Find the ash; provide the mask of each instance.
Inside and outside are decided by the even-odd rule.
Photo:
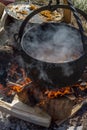
[[[53,122],[49,128],[46,128],[39,126],[33,124],[19,119],[11,116],[11,115],[0,112],[0,130],[67,130],[73,128],[73,130],[79,130],[77,129],[81,130],[80,127],[81,129],[85,119],[86,121],[87,119],[87,105],[85,105],[74,117],[65,122],[59,126],[58,126],[54,123]]]
[[[65,122],[58,126],[53,122],[52,123],[50,127],[48,128],[46,128],[36,125],[33,124],[19,119],[11,116],[11,115],[0,112],[0,130],[71,130],[73,127],[73,130],[79,130],[77,129],[81,130],[84,123],[84,122],[87,122],[86,119],[87,121],[87,104],[85,104],[82,108],[82,109],[78,111],[78,112],[75,116],[70,119],[69,119]],[[6,26],[6,30],[4,34],[0,35],[0,38],[2,42],[1,43],[0,41],[1,45],[6,45],[8,44],[16,46],[16,43],[14,41],[13,35],[18,32],[19,28],[21,24],[21,22],[15,21],[16,22],[12,24],[11,22],[9,26]],[[4,100],[10,102],[11,102],[11,101],[13,97],[11,97],[7,96],[9,97],[4,97],[3,101]],[[2,95],[0,95],[0,98],[2,98]],[[14,26],[14,31],[13,29]],[[87,125],[86,123],[85,124]],[[86,128],[87,130],[87,127]]]

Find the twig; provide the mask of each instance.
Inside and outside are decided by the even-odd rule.
[[[13,86],[11,85],[14,85],[22,88],[24,86],[10,81],[6,84]]]
[[[20,87],[23,89],[26,87],[30,87],[29,86],[32,82],[31,80],[30,82],[23,85],[21,85],[10,81],[6,84],[13,86],[12,85]]]

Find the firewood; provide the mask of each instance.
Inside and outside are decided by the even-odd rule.
[[[87,99],[83,99],[83,102],[82,100],[79,104],[78,102],[75,106],[74,103],[75,103],[74,100],[70,99],[67,95],[67,98],[66,96],[62,96],[55,98],[56,97],[52,98],[48,98],[45,94],[44,96],[43,88],[42,90],[41,87],[33,84],[32,82],[31,87],[30,85],[28,89],[28,86],[26,90],[24,87],[24,90],[19,93],[18,94],[19,99],[23,102],[29,105],[33,106],[37,106],[46,111],[52,118],[52,120],[57,121],[57,124],[59,124],[71,117],[83,106],[83,104],[87,102]]]
[[[17,86],[21,88],[24,87],[22,85],[9,81],[8,80],[8,84],[7,82],[8,86],[14,86],[12,85]]]
[[[38,125],[46,127],[49,127],[51,122],[51,117],[45,112],[37,107],[31,107],[24,104],[17,99],[19,98],[14,98],[13,102],[11,104],[3,101],[1,99],[0,102],[0,111],[8,113],[12,115],[13,115],[13,116],[26,121],[31,122]]]
[[[28,90],[26,88],[25,90],[18,93],[17,92],[18,98],[19,100],[24,103],[28,105],[33,106],[33,101],[31,104],[30,99],[28,94]]]
[[[42,100],[44,99],[43,94],[41,90],[41,88],[36,85],[35,86],[32,82],[31,84],[28,85],[30,86],[24,87],[24,88],[21,92],[17,93],[19,100],[22,101],[22,102],[27,104],[31,106],[34,106]]]
[[[44,110],[51,116],[54,121],[58,120],[62,120],[68,117],[71,113],[73,106],[73,102],[67,98],[65,97],[57,97],[59,98],[49,99],[48,99],[39,104],[38,106]]]
[[[75,105],[73,107],[71,111],[71,113],[68,118],[68,115],[66,119],[65,117],[63,120],[58,120],[55,122],[58,126],[64,122],[65,121],[72,117],[77,113],[75,112],[79,112],[77,111],[81,109],[83,105],[87,103],[87,98],[86,96],[84,100],[84,97],[83,100],[79,103],[78,103]],[[84,123],[85,124],[85,120]],[[83,126],[85,127],[85,125]]]
[[[4,46],[0,46],[0,53],[3,53],[1,52],[9,54],[10,52],[10,54],[13,53],[13,48],[11,46],[3,45]]]
[[[42,91],[40,86],[36,86],[33,84],[31,84],[31,88],[29,85],[29,88],[25,89],[17,94],[19,99],[20,100],[25,103],[32,106],[37,106],[41,108],[47,112],[52,118],[54,120],[60,120],[64,118],[69,116],[71,113],[71,112],[73,105],[73,100],[72,102],[69,98],[65,97],[60,97],[52,99],[50,99],[46,96],[44,95],[43,91]]]

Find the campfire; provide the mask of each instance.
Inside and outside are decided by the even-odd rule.
[[[6,45],[0,46],[0,62],[1,60],[0,67],[0,94],[4,96],[4,95],[8,97],[14,96],[14,98],[16,94],[17,98],[17,102],[14,106],[13,102],[8,109],[9,104],[7,102],[5,103],[6,107],[6,109],[11,111],[15,113],[15,109],[17,110],[16,117],[21,117],[21,119],[26,119],[24,120],[29,121],[28,119],[28,115],[27,114],[23,115],[22,114],[26,113],[30,114],[30,123],[31,122],[44,126],[49,127],[51,120],[57,124],[58,125],[60,124],[74,115],[83,105],[87,98],[87,68],[86,66],[82,76],[77,82],[72,85],[59,86],[57,79],[55,80],[54,76],[52,76],[54,81],[57,81],[56,84],[44,82],[43,84],[40,83],[39,78],[35,78],[39,80],[32,80],[31,75],[31,73],[36,75],[36,77],[39,77],[37,72],[40,72],[38,71],[43,66],[39,66],[36,68],[40,68],[37,70],[33,69],[33,73],[29,69],[29,63],[21,56],[20,52],[20,48],[17,44],[13,39],[13,36],[15,32],[12,29],[16,27],[17,29],[20,28],[15,25],[19,26],[17,20],[17,24],[16,22],[10,24],[10,26],[7,25],[6,31],[7,31],[5,35],[9,38],[10,36],[12,41],[8,41]],[[44,69],[41,70],[41,75],[43,79],[49,80],[43,72]],[[65,73],[70,72],[69,74],[71,74],[72,76],[72,72],[70,68],[68,68]],[[40,118],[41,116],[41,123],[37,113],[41,113]],[[29,112],[25,108],[26,105],[29,106]],[[50,58],[49,63],[52,61],[55,63],[55,60]],[[23,104],[16,107],[18,102]],[[46,29],[45,25],[40,26],[44,29]],[[75,80],[79,76],[75,74]],[[1,99],[2,107],[4,103]],[[44,113],[44,111],[47,115],[43,117]],[[37,118],[35,119],[33,118],[34,114]],[[32,33],[36,30],[33,28]],[[43,120],[47,118],[47,122]],[[47,14],[47,12],[42,12],[42,14],[45,13]],[[33,49],[29,50],[33,52]],[[67,78],[70,75],[66,75]],[[30,111],[33,111],[31,115]],[[23,106],[24,109],[20,108]],[[25,38],[26,41],[26,35],[24,38]],[[75,56],[75,58],[79,58],[77,57]],[[60,75],[58,75],[59,79]],[[34,51],[37,50],[36,48]],[[58,63],[61,63],[61,59],[60,62]],[[11,35],[11,36],[8,35],[12,34]],[[25,59],[27,59],[26,56]],[[48,28],[49,30],[49,25]],[[37,30],[36,33],[37,35]],[[43,36],[42,39],[43,41]],[[39,48],[38,51],[39,53]],[[38,55],[37,58],[38,60]]]
[[[5,85],[7,86],[3,86],[3,84],[0,84],[2,90],[3,88],[4,90],[4,87],[10,88],[8,89],[17,93],[19,93],[25,89],[27,85],[28,90],[29,89],[31,89],[30,87],[28,88],[29,85],[33,84],[33,82],[26,73],[25,69],[21,67],[20,66],[17,62],[16,64],[14,60],[14,62],[9,64],[11,65],[8,67],[7,76],[5,80],[6,84]],[[44,85],[44,88],[41,88],[43,87],[38,85],[38,88],[42,89],[40,90],[43,91],[43,95],[48,97],[49,98],[56,98],[60,96],[75,94],[77,92],[73,90],[79,89],[77,90],[82,91],[84,91],[82,92],[86,91],[87,87],[87,82],[85,81],[79,80],[78,83],[75,84],[71,86],[61,87],[63,88],[57,88],[51,89],[51,87],[46,89],[47,85],[45,83],[46,87]],[[37,86],[37,82],[36,84],[34,83],[35,86]],[[78,97],[80,94],[79,92],[79,94]]]
[[[13,94],[17,94],[20,101],[21,101],[24,103],[29,105],[30,106],[35,107],[35,106],[39,107],[44,110],[50,115],[51,115],[53,121],[54,119],[54,121],[58,120],[59,116],[58,109],[60,110],[59,106],[59,102],[60,104],[65,100],[66,103],[65,104],[69,105],[69,108],[66,109],[72,108],[72,104],[75,105],[78,103],[79,103],[85,99],[87,95],[86,96],[87,88],[87,82],[84,78],[86,74],[86,69],[81,79],[75,84],[71,86],[68,86],[60,88],[54,88],[54,89],[47,87],[47,84],[44,84],[44,86],[40,86],[37,81],[37,83],[36,83],[31,80],[27,72],[29,71],[24,68],[23,65],[24,64],[21,56],[17,56],[17,53],[16,55],[8,64],[5,69],[7,69],[6,71],[7,75],[4,80],[5,84],[1,83],[0,86],[0,93],[5,94],[8,96],[9,96]],[[7,55],[6,51],[8,50],[4,50],[5,52]],[[13,55],[16,53],[14,52],[15,53],[11,55]],[[19,61],[21,61],[21,64],[20,63]],[[49,107],[49,112],[48,110]],[[67,100],[68,98],[68,102]],[[22,67],[21,65],[22,64]],[[68,113],[67,114],[68,116]]]

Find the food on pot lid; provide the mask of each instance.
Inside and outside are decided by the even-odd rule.
[[[33,4],[30,5],[30,10],[34,10],[37,9],[37,6]]]
[[[24,19],[30,12],[30,8],[29,10],[30,6],[29,4],[11,4],[7,6],[8,10],[8,13],[11,14],[11,12],[13,16],[17,18]]]
[[[52,12],[48,10],[44,10],[46,11],[42,11],[40,14],[44,17],[45,17],[47,21],[51,21],[55,20],[53,21],[57,20],[61,20],[62,16],[63,15],[59,13],[61,12],[56,11],[56,10]]]
[[[8,14],[17,19],[24,20],[25,19],[28,14],[29,16],[29,12],[30,13],[34,10],[39,8],[39,6],[32,4],[31,5],[26,3],[25,4],[23,3],[24,4],[20,3],[16,4],[17,3],[13,4],[10,4],[6,7],[7,9]],[[40,19],[42,19],[42,21],[53,21],[53,20],[57,21],[61,20],[62,16],[63,15],[59,13],[61,12],[56,11],[56,10],[52,12],[47,10],[43,11],[39,13]]]

